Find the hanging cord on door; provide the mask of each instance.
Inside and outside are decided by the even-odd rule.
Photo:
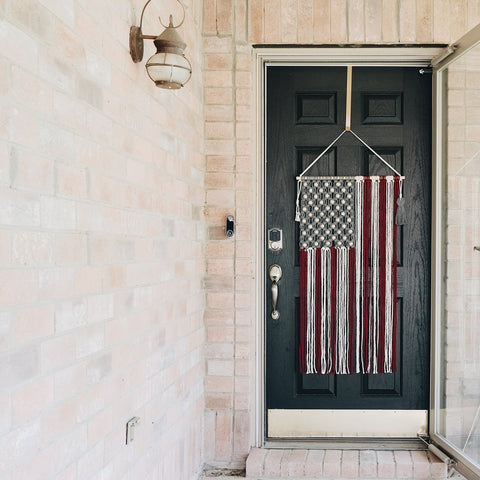
[[[347,77],[346,100],[346,112],[345,131],[351,131],[351,108],[352,86],[352,66],[347,66]]]
[[[330,145],[325,148],[314,160],[297,178],[297,189],[296,208],[296,212],[295,221],[300,222],[300,214],[299,201],[301,192],[301,188],[302,178],[307,171],[328,151],[329,151],[332,146],[348,131],[344,129],[330,144]]]
[[[347,70],[346,101],[346,115],[345,128],[312,162],[297,178],[297,187],[296,208],[295,221],[300,222],[300,199],[302,183],[302,179],[307,171],[311,169],[320,158],[322,158],[330,149],[346,132],[350,132],[354,136],[371,152],[382,162],[397,175],[400,177],[400,187],[399,196],[397,200],[397,208],[395,222],[397,225],[401,225],[405,224],[406,216],[405,205],[405,201],[403,197],[403,181],[405,177],[403,176],[379,154],[351,129],[351,107],[352,85],[352,66],[348,65]]]

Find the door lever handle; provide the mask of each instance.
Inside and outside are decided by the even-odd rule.
[[[272,264],[269,269],[269,276],[272,283],[271,287],[272,301],[272,309],[271,316],[273,320],[279,320],[280,314],[277,309],[278,295],[278,282],[282,276],[282,270],[280,266],[276,264]]]
[[[475,246],[473,247],[474,251],[479,251],[480,253],[480,246]]]

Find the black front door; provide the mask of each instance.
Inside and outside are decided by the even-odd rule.
[[[342,410],[429,410],[430,276],[431,122],[431,76],[420,74],[417,67],[353,67],[352,129],[405,177],[404,188],[407,215],[406,224],[398,228],[397,256],[398,299],[397,372],[390,374],[364,374],[338,375],[300,374],[298,362],[299,327],[299,268],[298,225],[295,221],[296,178],[345,127],[346,67],[268,66],[266,79],[266,229],[279,228],[282,232],[283,247],[280,251],[266,247],[266,407],[269,412],[276,409],[299,410],[317,409]],[[392,175],[391,171],[352,135],[347,132],[310,171],[308,175]],[[278,320],[272,318],[272,292],[268,271],[271,264],[278,264],[284,273],[278,284]]]

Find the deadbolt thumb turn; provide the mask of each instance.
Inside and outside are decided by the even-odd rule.
[[[282,276],[282,270],[280,266],[276,264],[272,264],[269,269],[269,276],[272,283],[271,287],[272,301],[272,310],[271,315],[272,319],[277,320],[279,319],[280,315],[277,309],[278,293],[278,282]]]

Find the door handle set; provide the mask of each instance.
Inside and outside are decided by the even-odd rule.
[[[282,276],[282,270],[280,266],[276,264],[272,264],[269,269],[269,276],[272,283],[271,287],[272,301],[272,309],[271,316],[273,320],[279,320],[280,314],[277,309],[278,295],[278,282]]]

